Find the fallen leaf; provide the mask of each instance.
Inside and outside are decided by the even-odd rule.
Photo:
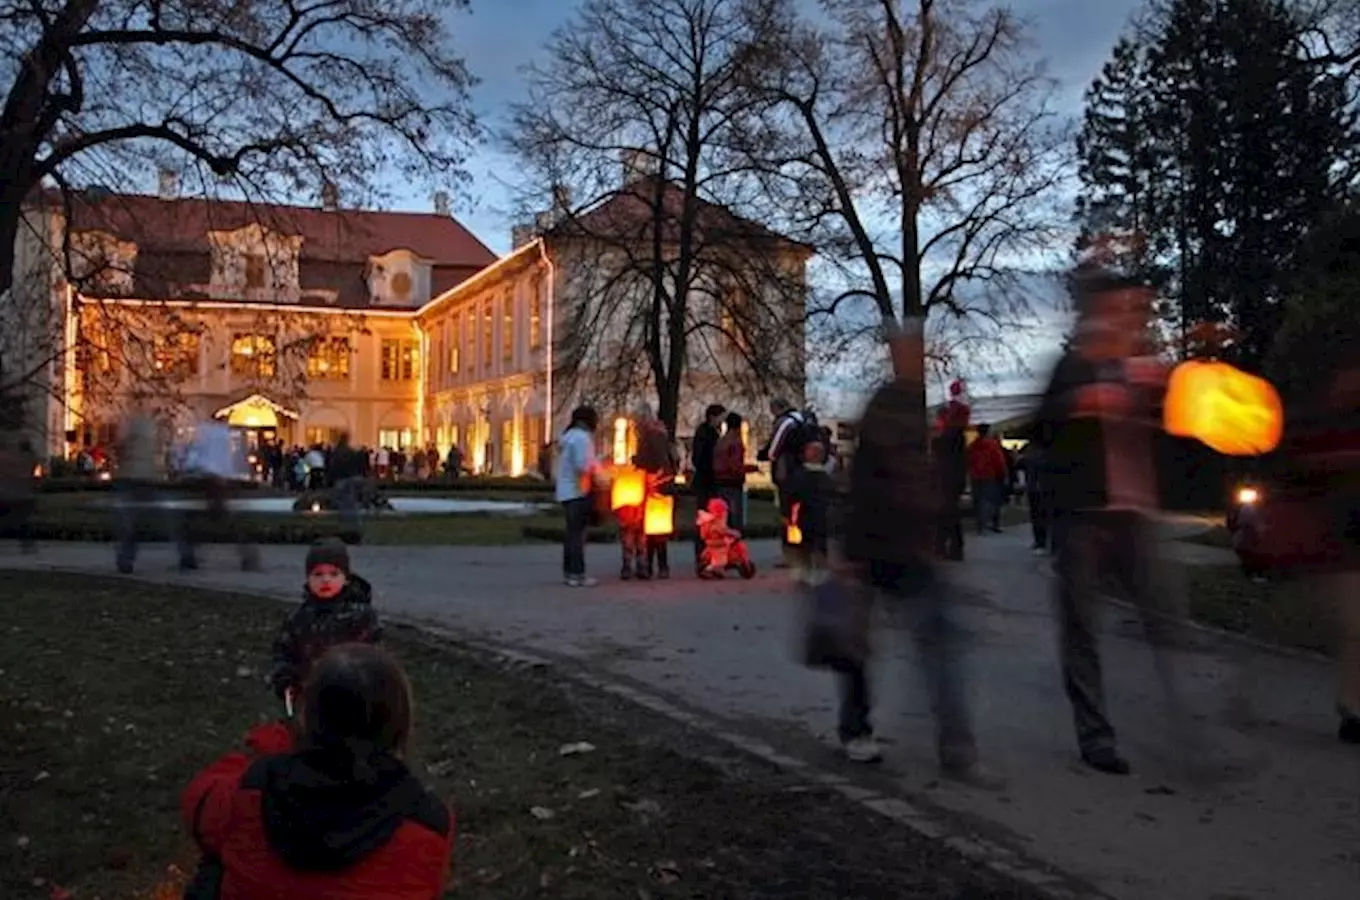
[[[680,872],[676,863],[672,861],[664,861],[654,865],[653,870],[653,874],[659,882],[666,886],[680,880]]]
[[[582,791],[578,795],[578,799],[582,800],[589,799],[597,796],[602,792],[598,789],[590,789]]]
[[[35,775],[33,780],[35,783],[39,783],[49,779],[51,776],[49,772],[45,770],[41,770]]]
[[[20,835],[15,842],[16,846],[21,849],[26,848],[32,843],[29,837],[25,835]]]
[[[559,750],[560,756],[566,757],[584,754],[592,752],[597,748],[588,742],[578,742],[564,745]]]
[[[540,806],[535,806],[530,808],[530,813],[537,819],[541,821],[549,820],[555,817],[555,812],[548,808]]]
[[[241,678],[247,678],[253,675],[252,669],[246,666],[241,666],[236,669],[236,675]]]

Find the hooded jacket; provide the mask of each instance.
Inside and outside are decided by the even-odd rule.
[[[193,779],[181,797],[182,817],[205,856],[193,897],[216,896],[226,900],[435,900],[440,896],[449,877],[455,823],[448,807],[420,784],[403,763],[390,755],[353,748],[294,749],[288,727],[275,723],[254,728],[246,740],[254,754],[236,752],[224,756]],[[356,766],[356,755],[366,760]]]
[[[312,663],[331,647],[343,643],[379,643],[383,631],[373,606],[371,585],[364,578],[350,573],[344,591],[328,601],[304,592],[304,600],[283,624],[274,644],[271,682],[280,699],[287,689],[301,687]]]

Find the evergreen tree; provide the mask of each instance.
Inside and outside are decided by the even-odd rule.
[[[1280,325],[1299,247],[1319,218],[1336,207],[1344,187],[1341,162],[1356,149],[1355,121],[1340,76],[1302,53],[1305,24],[1285,0],[1170,0],[1153,11],[1139,36],[1121,41],[1088,95],[1081,145],[1083,197],[1078,210],[1084,234],[1142,232],[1148,243],[1140,268],[1164,271],[1165,312],[1187,352],[1190,337],[1205,323],[1228,325],[1234,338],[1221,352],[1253,367],[1260,363]]]

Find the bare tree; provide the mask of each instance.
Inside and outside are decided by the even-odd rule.
[[[40,186],[100,186],[116,190],[129,188],[129,172],[146,171],[150,162],[172,162],[195,177],[203,193],[222,189],[262,198],[293,196],[327,182],[345,186],[352,197],[375,192],[382,177],[396,171],[419,177],[456,178],[475,127],[466,96],[471,80],[460,59],[450,51],[449,13],[469,0],[316,0],[34,0],[7,4],[0,21],[0,39],[8,85],[0,112],[0,296],[10,289],[25,203]]]
[[[529,69],[530,98],[517,106],[507,140],[522,161],[532,203],[552,194],[555,207],[544,227],[565,262],[565,295],[578,299],[569,325],[560,337],[557,370],[581,394],[617,406],[632,397],[654,393],[660,418],[675,431],[683,387],[708,381],[732,400],[775,390],[801,391],[803,372],[804,265],[811,249],[755,224],[762,198],[748,157],[734,152],[740,132],[761,108],[749,67],[758,61],[757,45],[783,6],[780,0],[587,0],[577,16],[551,39],[545,64]]]
[[[777,113],[766,126],[774,133],[793,125],[793,136],[780,143],[764,133],[755,139],[762,145],[791,148],[767,168],[767,189],[786,198],[786,206],[804,227],[819,232],[840,263],[841,285],[821,311],[839,316],[847,301],[868,300],[881,327],[940,314],[955,320],[946,331],[956,334],[965,322],[982,322],[981,334],[1008,333],[1028,319],[1029,299],[1015,275],[1058,241],[1065,213],[1056,195],[1067,172],[1071,132],[1052,110],[1055,85],[1032,58],[1024,24],[1009,9],[981,0],[824,0],[825,26],[799,22],[789,7],[780,30],[770,32],[763,74]]]

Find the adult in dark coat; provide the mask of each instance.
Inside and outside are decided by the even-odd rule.
[[[703,422],[697,428],[692,440],[690,453],[692,470],[691,479],[691,492],[695,500],[695,510],[706,509],[709,500],[717,495],[717,483],[715,473],[715,449],[721,434],[721,427],[726,410],[721,404],[712,404],[706,408]],[[696,572],[700,567],[699,561],[704,544],[696,529],[695,546],[695,560]]]

